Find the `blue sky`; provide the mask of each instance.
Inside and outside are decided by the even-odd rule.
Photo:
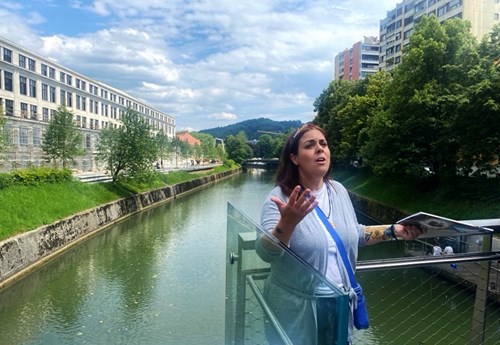
[[[49,57],[66,67],[117,88],[176,118],[177,130],[199,130],[222,126],[250,119],[265,117],[278,121],[285,120],[310,121],[314,116],[314,101],[328,85],[333,76],[333,60],[335,55],[367,36],[378,36],[379,21],[399,2],[395,0],[239,0],[39,0],[2,0],[0,4],[0,35],[43,56]]]

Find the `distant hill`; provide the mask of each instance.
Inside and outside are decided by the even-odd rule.
[[[247,120],[241,122],[223,127],[216,127],[216,128],[200,130],[199,132],[209,134],[217,138],[225,139],[230,135],[236,135],[241,131],[245,132],[249,140],[257,139],[262,133],[258,131],[274,132],[285,133],[291,128],[295,129],[301,126],[302,122],[298,120],[288,121],[276,121],[265,118],[260,118],[258,119]]]

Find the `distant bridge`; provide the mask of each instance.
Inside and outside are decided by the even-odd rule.
[[[243,161],[242,166],[244,167],[261,168],[270,169],[274,169],[278,167],[279,163],[279,159],[275,158],[271,159],[258,159],[254,158],[252,159],[248,159]]]

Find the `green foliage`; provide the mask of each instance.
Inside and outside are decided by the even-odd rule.
[[[12,177],[11,174],[7,173],[0,173],[0,189],[2,189],[10,186],[13,185]]]
[[[448,20],[440,24],[435,17],[424,17],[417,25],[408,45],[404,49],[402,62],[388,74],[378,73],[367,78],[363,81],[334,81],[317,99],[314,105],[317,115],[314,121],[326,130],[332,153],[332,160],[337,166],[348,165],[359,157],[365,166],[378,174],[388,174],[394,176],[410,176],[428,180],[431,174],[454,177],[459,171],[467,175],[473,167],[480,174],[494,171],[500,155],[500,84],[500,26],[496,26],[490,35],[484,38],[479,46],[470,29],[470,23],[457,19]]]
[[[54,116],[50,121],[46,130],[43,135],[42,149],[44,152],[44,156],[47,162],[52,162],[56,168],[60,160],[62,163],[62,167],[67,168],[69,164],[76,164],[75,158],[84,154],[84,150],[81,148],[82,144],[82,135],[79,129],[73,124],[73,113],[67,110],[64,105],[59,107]]]
[[[10,187],[15,185],[32,186],[36,186],[48,183],[56,183],[65,182],[73,180],[72,172],[68,169],[59,169],[47,167],[38,167],[32,168],[15,170],[9,173],[0,174],[0,189]]]
[[[217,160],[221,160],[225,157],[222,151],[218,150],[215,142],[215,138],[211,135],[206,133],[192,132],[191,135],[201,141],[201,145],[195,147],[198,151],[197,157],[203,157],[206,161],[206,159],[210,160],[214,159]]]
[[[247,140],[246,136],[244,132],[239,132],[236,136],[230,135],[227,139],[225,143],[226,151],[230,159],[234,160],[237,164],[241,164],[245,160],[251,158],[253,154],[251,147],[247,144]]]
[[[332,160],[337,164],[341,165],[346,162],[342,160],[342,145],[341,120],[338,113],[345,107],[351,96],[362,95],[366,87],[367,81],[355,81],[337,80],[331,82],[314,103],[314,109],[318,113],[313,122],[321,126],[326,132],[332,154]]]
[[[275,152],[275,141],[273,137],[271,135],[267,134],[263,134],[259,137],[257,145],[257,157],[265,158],[269,158],[278,157]]]
[[[275,121],[264,118],[257,119],[253,119],[244,121],[231,125],[198,131],[201,133],[207,133],[216,138],[221,138],[225,140],[230,136],[235,136],[240,132],[244,132],[248,139],[249,140],[258,139],[262,131],[277,133],[284,133],[292,129],[299,128],[302,124],[302,122],[298,120],[290,121]]]
[[[154,164],[158,157],[159,151],[158,141],[151,134],[151,128],[147,122],[132,109],[128,109],[121,118],[122,122],[121,126],[117,128],[108,127],[101,131],[97,148],[96,160],[104,164],[109,171],[114,181],[127,178],[141,182],[150,180],[153,176]]]

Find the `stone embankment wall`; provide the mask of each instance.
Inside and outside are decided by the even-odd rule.
[[[349,192],[354,208],[359,212],[371,218],[377,222],[381,224],[392,224],[398,220],[410,215],[410,214],[386,205],[379,203],[381,202],[376,201],[357,195],[353,193]]]
[[[140,194],[115,201],[77,214],[53,223],[0,242],[0,288],[14,281],[38,265],[46,261],[80,241],[117,222],[122,219],[153,205],[164,202],[204,186],[240,172],[240,168],[230,171],[219,173]]]

